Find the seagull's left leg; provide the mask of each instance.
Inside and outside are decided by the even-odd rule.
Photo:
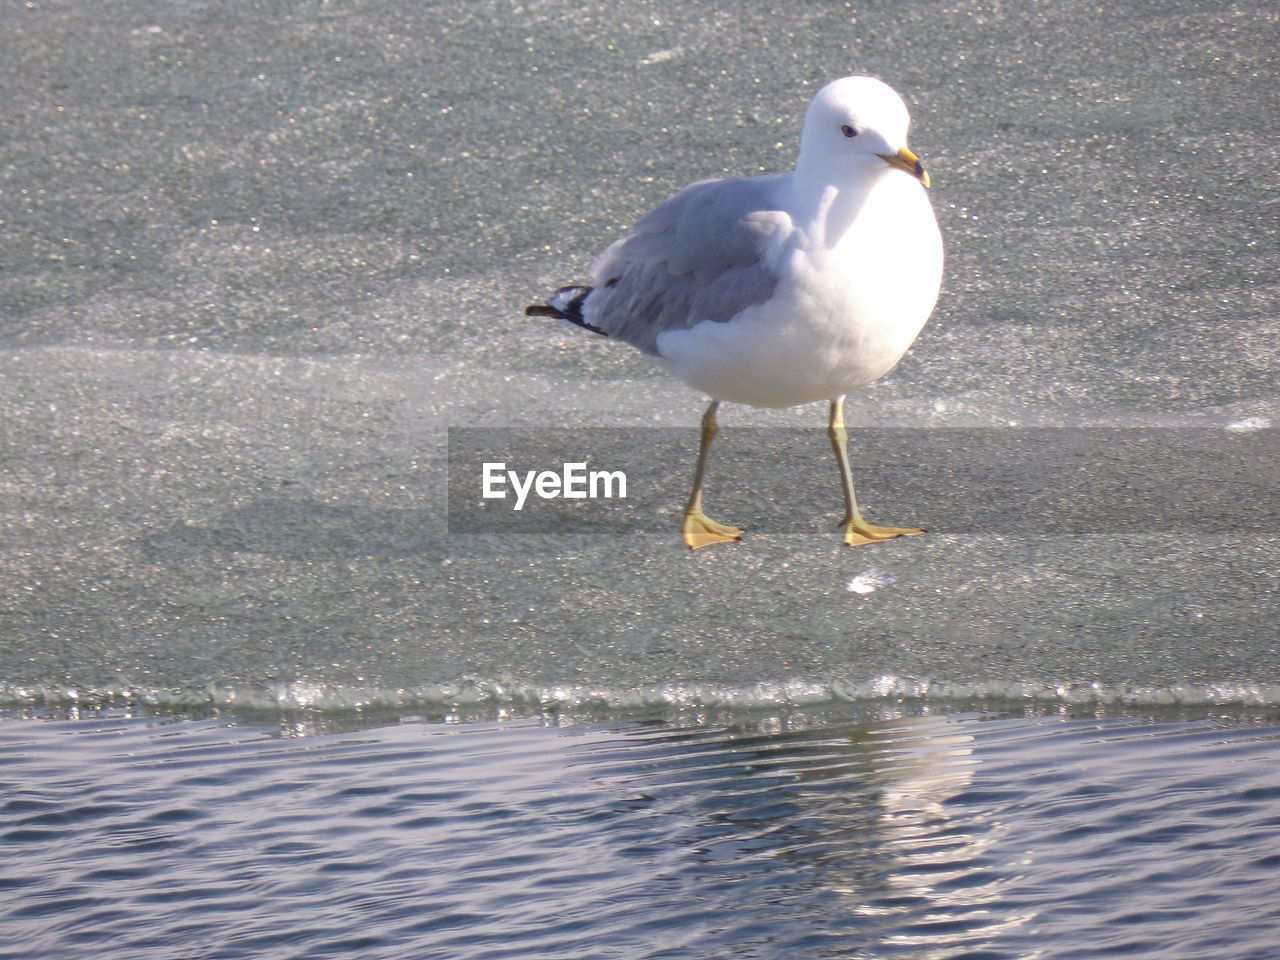
[[[695,472],[693,488],[684,516],[682,527],[682,540],[692,550],[715,543],[740,541],[743,531],[739,528],[719,523],[708,518],[702,511],[702,487],[712,442],[718,430],[715,414],[719,404],[719,400],[712,400],[703,416],[699,455]]]
[[[852,475],[847,452],[847,437],[843,415],[844,396],[831,400],[828,432],[841,471],[842,485],[846,506],[845,518],[840,522],[844,530],[843,543],[848,546],[855,546],[887,540],[902,536],[914,536],[924,534],[924,529],[888,527],[869,524],[863,519],[857,506]]]

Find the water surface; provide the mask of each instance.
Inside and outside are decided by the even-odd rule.
[[[464,723],[409,721],[355,730],[315,715],[272,726],[256,720],[97,716],[0,722],[0,853],[8,864],[0,925],[4,956],[34,960],[87,952],[102,958],[618,958],[1059,958],[1095,956],[1255,958],[1271,957],[1280,901],[1275,834],[1280,818],[1275,716],[1129,717],[911,712],[883,705],[725,720],[603,723],[565,716]]]

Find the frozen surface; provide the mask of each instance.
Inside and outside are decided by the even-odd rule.
[[[760,532],[741,545],[686,554],[673,531],[511,536],[448,533],[445,430],[470,427],[695,427],[703,401],[628,348],[525,319],[520,308],[558,284],[582,278],[592,257],[654,203],[695,178],[777,170],[793,162],[802,110],[817,84],[849,72],[877,73],[906,95],[916,121],[911,144],[929,166],[949,260],[940,309],[900,368],[847,404],[857,470],[858,428],[1140,428],[1272,431],[1279,421],[1280,177],[1273,4],[1259,0],[1124,5],[960,3],[734,5],[732,15],[694,3],[288,3],[11,4],[4,13],[0,383],[0,690],[15,697],[113,691],[160,698],[338,703],[500,697],[748,702],[893,692],[1280,701],[1276,589],[1280,543],[1275,526],[1187,524],[1175,514],[1084,535],[998,529],[941,533],[850,552],[829,532]],[[820,407],[774,412],[727,407],[721,426],[811,427],[822,449]],[[734,520],[733,457],[714,460],[708,506]],[[1219,475],[1243,514],[1260,491],[1257,459]],[[688,449],[668,496],[676,517],[695,450]],[[911,487],[913,448],[904,439],[892,485]],[[873,481],[860,489],[869,517],[890,492]],[[835,483],[809,511],[837,519]]]

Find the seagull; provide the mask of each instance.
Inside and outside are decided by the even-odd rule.
[[[749,178],[709,179],[691,184],[641,218],[631,232],[608,247],[593,267],[591,284],[563,286],[525,314],[565,320],[590,332],[632,344],[680,380],[711,398],[701,421],[700,449],[682,525],[682,540],[691,549],[743,539],[741,528],[713,521],[703,512],[702,491],[721,402],[780,408],[825,400],[829,403],[828,434],[840,471],[844,499],[843,544],[856,546],[925,533],[921,528],[872,525],[863,519],[856,501],[843,414],[845,396],[881,378],[894,367],[918,335],[937,301],[942,276],[942,240],[926,190],[931,181],[920,159],[907,147],[908,111],[899,94],[878,79],[863,76],[834,79],[816,94],[806,112],[795,170]]]

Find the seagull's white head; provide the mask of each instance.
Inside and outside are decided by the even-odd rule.
[[[806,113],[797,170],[821,177],[826,182],[838,181],[852,168],[883,170],[884,163],[910,174],[928,188],[930,180],[921,162],[907,147],[908,111],[900,96],[886,84],[872,77],[845,77],[828,83],[815,96]]]

